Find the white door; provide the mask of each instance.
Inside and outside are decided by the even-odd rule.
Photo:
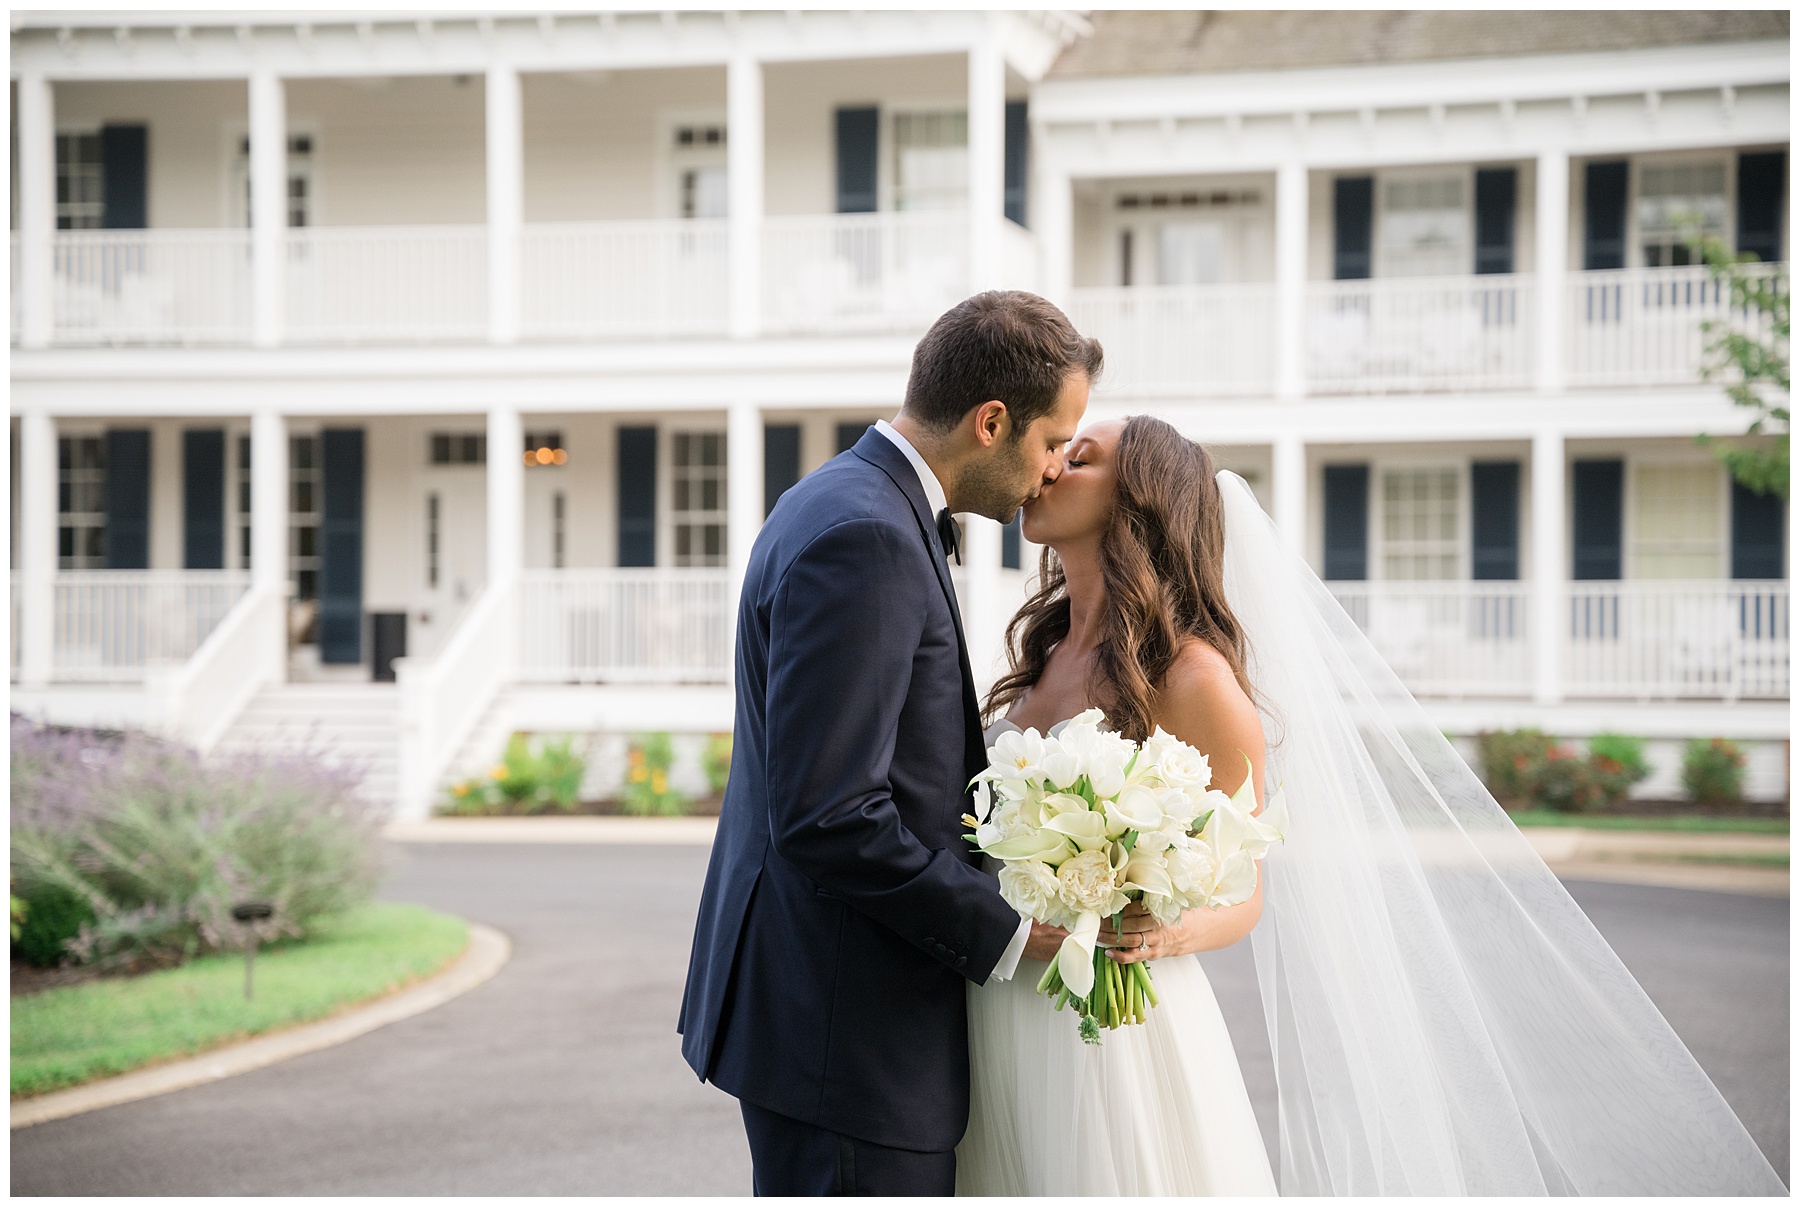
[[[420,655],[433,655],[486,582],[486,498],[484,474],[466,469],[432,470],[425,475],[424,526],[425,579],[420,619]]]

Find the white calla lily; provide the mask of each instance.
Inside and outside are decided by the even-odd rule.
[[[1121,792],[1116,799],[1107,801],[1104,806],[1109,820],[1122,830],[1154,831],[1163,824],[1165,812],[1155,793],[1143,787],[1131,787]]]
[[[1020,836],[1003,840],[991,846],[982,847],[984,853],[1001,860],[1034,859],[1056,866],[1076,853],[1076,849],[1064,836],[1040,829]]]
[[[1105,815],[1085,809],[1079,812],[1066,812],[1045,820],[1042,829],[1065,836],[1076,844],[1082,851],[1096,850],[1106,847],[1109,841]]]
[[[1084,997],[1092,990],[1094,981],[1093,955],[1101,919],[1099,913],[1083,912],[1076,919],[1060,948],[1057,957],[1058,971],[1066,987],[1077,997]]]

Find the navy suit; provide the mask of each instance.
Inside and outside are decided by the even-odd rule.
[[[986,981],[1020,924],[962,838],[968,781],[986,762],[977,701],[952,586],[920,480],[902,451],[872,429],[856,444],[784,494],[755,541],[741,594],[736,644],[736,712],[732,766],[699,911],[680,1025],[685,1058],[698,1075],[765,1113],[884,1148],[947,1155],[963,1137],[969,1109],[965,984]],[[768,1186],[759,1152],[759,1191]]]

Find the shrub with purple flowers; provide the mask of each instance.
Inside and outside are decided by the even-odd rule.
[[[19,949],[28,959],[169,966],[205,952],[242,946],[246,935],[230,915],[233,905],[252,900],[271,903],[275,915],[261,926],[260,939],[305,938],[320,922],[370,898],[380,876],[379,816],[355,794],[356,774],[303,756],[244,756],[205,760],[190,749],[142,735],[42,727],[15,716],[11,724],[12,874],[15,894],[27,903]],[[49,918],[34,936],[33,917]]]

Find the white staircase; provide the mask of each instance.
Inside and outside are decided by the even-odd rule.
[[[355,767],[363,772],[360,793],[370,802],[391,807],[396,799],[399,744],[398,692],[393,684],[361,683],[287,683],[263,690],[254,697],[214,748],[216,754],[271,752],[315,754],[326,762]]]
[[[510,690],[502,688],[496,695],[467,738],[450,760],[438,788],[440,792],[455,782],[486,774],[504,757],[506,746],[513,732]]]

